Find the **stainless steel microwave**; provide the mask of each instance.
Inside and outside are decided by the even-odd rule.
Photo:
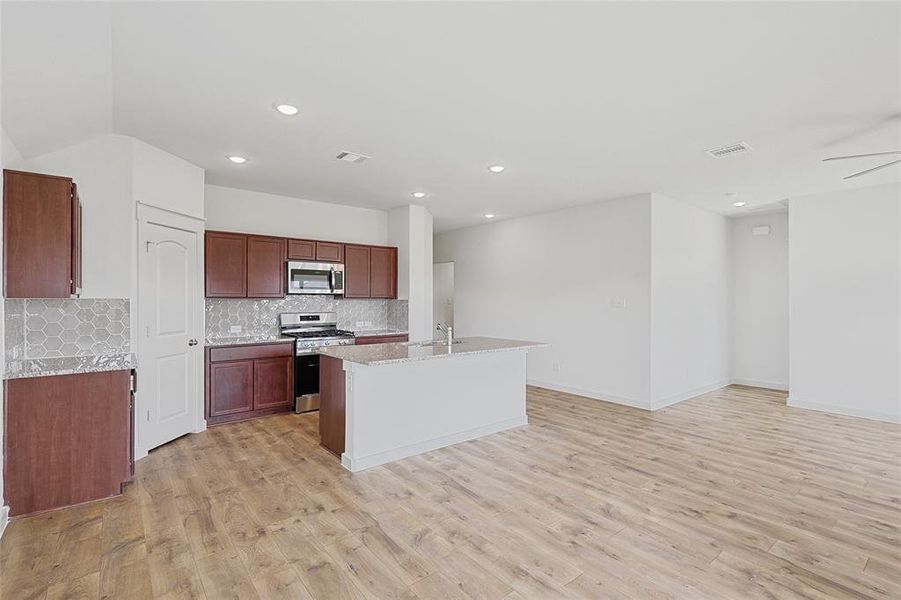
[[[344,265],[335,263],[320,263],[289,261],[287,265],[287,294],[323,294],[344,295]]]

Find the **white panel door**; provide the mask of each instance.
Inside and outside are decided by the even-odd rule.
[[[140,227],[139,270],[139,353],[137,426],[140,450],[145,452],[194,430],[199,401],[197,396],[198,356],[203,347],[198,342],[200,325],[197,321],[195,308],[200,299],[197,284],[198,254],[197,233],[146,221]]]

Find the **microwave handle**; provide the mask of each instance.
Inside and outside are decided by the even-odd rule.
[[[334,274],[335,276],[334,268],[330,268],[329,273],[329,283],[330,289],[333,293],[335,290],[335,281]]]

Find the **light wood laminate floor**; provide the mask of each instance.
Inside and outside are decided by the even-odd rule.
[[[317,415],[284,415],[220,427],[172,442],[138,463],[137,478],[122,497],[12,522],[0,544],[2,598],[352,598],[520,599],[527,598],[901,598],[901,428],[896,425],[788,408],[782,393],[732,386],[653,413],[535,388],[528,390],[530,425],[356,474],[344,471],[335,458],[317,446]]]

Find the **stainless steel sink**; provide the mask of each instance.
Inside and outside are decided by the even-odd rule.
[[[447,346],[447,342],[442,340],[435,340],[437,341],[423,342],[408,342],[406,345],[413,347],[428,347]],[[458,344],[463,343],[463,340],[455,340],[451,343],[454,345]]]

